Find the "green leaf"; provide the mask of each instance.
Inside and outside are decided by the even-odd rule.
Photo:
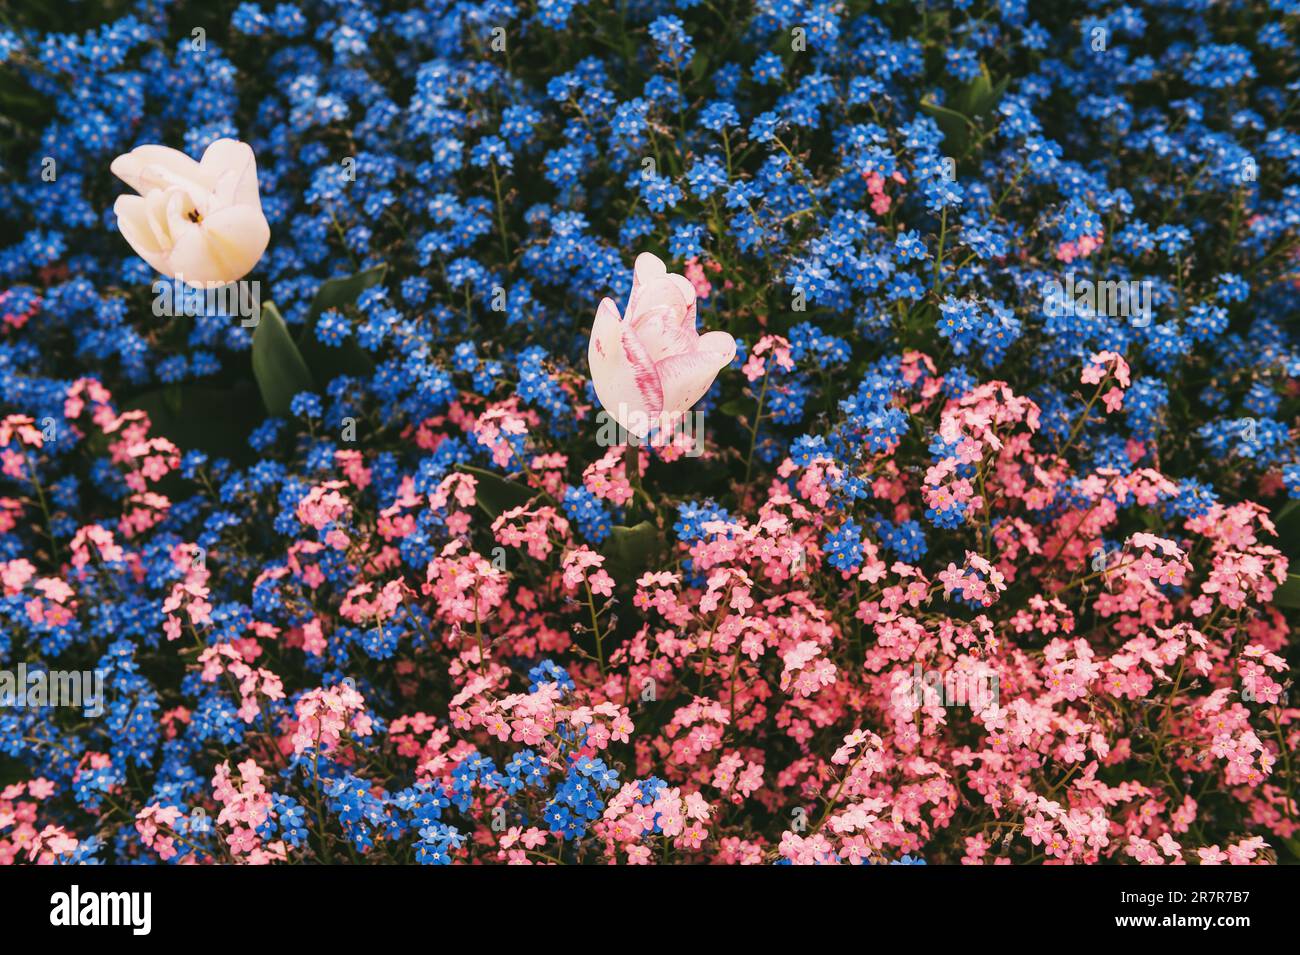
[[[329,308],[337,308],[354,303],[363,291],[374,286],[382,280],[387,268],[386,263],[344,278],[329,279],[322,283],[313,299],[309,313],[309,320],[313,321],[320,313]]]
[[[1009,75],[995,84],[986,66],[981,64],[980,73],[955,98],[954,105],[961,113],[970,118],[987,114],[994,108],[1007,88]]]
[[[0,114],[8,120],[10,125],[20,125],[28,127],[34,132],[46,121],[53,111],[52,104],[48,98],[32,89],[21,75],[14,71],[0,70]],[[16,171],[13,177],[18,178]]]
[[[971,139],[972,125],[969,119],[959,111],[923,99],[920,105],[922,110],[935,119],[944,135],[945,146],[948,153],[956,159],[964,157],[970,145]]]
[[[965,157],[971,146],[975,129],[974,118],[991,113],[1004,94],[1010,79],[1009,75],[996,82],[992,78],[986,66],[981,64],[980,74],[950,98],[947,106],[928,101],[922,101],[921,108],[936,120],[944,134],[948,154],[959,160]]]
[[[739,398],[733,399],[721,405],[718,410],[729,417],[750,416],[755,412],[757,405],[756,400]]]
[[[536,496],[536,492],[526,486],[502,477],[496,473],[467,465],[459,464],[455,469],[474,476],[478,482],[476,490],[477,504],[492,520],[509,509],[527,504]]]
[[[290,415],[290,404],[293,397],[300,392],[315,390],[315,383],[306,363],[292,339],[283,318],[274,304],[267,302],[262,305],[260,320],[255,330],[252,347],[252,360],[253,372],[264,403],[269,413],[274,416],[286,417]]]
[[[245,383],[234,388],[222,388],[193,385],[175,385],[141,394],[124,402],[122,410],[142,410],[149,414],[152,434],[167,437],[183,451],[200,450],[212,456],[226,457],[238,461],[251,458],[253,453],[247,442],[248,435],[264,415],[256,391]]]
[[[707,75],[711,61],[706,57],[702,55],[695,55],[689,68],[693,78],[697,81],[701,80]]]
[[[31,772],[19,761],[6,756],[0,755],[0,789],[27,779]]]
[[[613,527],[602,549],[610,572],[621,583],[629,582],[651,566],[659,550],[660,540],[658,527],[652,521],[646,520],[631,527],[618,525]]]
[[[948,99],[948,105],[955,111],[969,118],[977,114],[973,105],[983,97],[987,96],[991,90],[991,82],[986,71],[982,69],[976,77],[960,90]]]
[[[1300,608],[1300,575],[1294,574],[1288,574],[1287,580],[1276,589],[1273,603],[1278,606],[1290,608]]]
[[[937,307],[932,303],[927,301],[910,308],[900,323],[899,332],[901,342],[907,347],[927,348],[932,340],[937,322],[940,316]]]
[[[994,84],[991,95],[987,103],[983,105],[980,111],[977,115],[981,115],[992,112],[1000,101],[1008,86],[1011,78],[1009,74],[1003,77]]]
[[[361,293],[382,281],[387,265],[381,265],[345,278],[330,279],[322,283],[311,303],[306,320],[297,340],[298,348],[317,381],[324,385],[342,375],[363,378],[373,374],[374,362],[353,336],[337,346],[326,345],[316,337],[316,328],[320,315],[329,308],[341,308],[355,303]]]
[[[1274,516],[1273,520],[1278,536],[1277,547],[1294,560],[1300,559],[1300,501],[1288,501]]]
[[[1287,837],[1282,840],[1285,845],[1295,860],[1300,861],[1300,839],[1293,837]]]

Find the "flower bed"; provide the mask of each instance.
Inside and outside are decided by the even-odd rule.
[[[180,3],[107,2],[75,31],[43,2],[22,2],[0,26],[0,738],[0,862],[79,863],[1266,863],[1299,861],[1294,691],[1299,524],[1300,7],[1292,0],[1136,4],[744,1]]]

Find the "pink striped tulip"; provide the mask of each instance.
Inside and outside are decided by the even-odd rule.
[[[604,298],[597,311],[590,340],[588,357],[595,392],[603,408],[629,433],[643,439],[653,429],[662,433],[703,397],[720,371],[732,361],[737,350],[734,338],[726,332],[714,331],[699,335],[696,328],[695,288],[685,276],[669,273],[664,263],[652,253],[642,253],[636,260],[631,294],[622,318],[613,300]]]

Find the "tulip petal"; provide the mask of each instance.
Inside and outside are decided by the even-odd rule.
[[[202,229],[196,224],[192,223],[177,236],[169,257],[169,264],[166,274],[193,288],[204,288],[211,284],[224,284],[220,282],[212,282],[214,271],[206,237]]]
[[[629,320],[635,316],[638,302],[646,286],[657,281],[667,274],[666,266],[658,257],[651,253],[641,253],[634,262],[632,287],[624,315]]]
[[[233,206],[216,212],[204,219],[201,224],[186,222],[179,235],[170,257],[173,276],[196,288],[218,287],[239,280],[255,266],[269,242],[269,227],[260,211],[249,206]]]
[[[627,319],[654,362],[691,350],[696,337],[693,288],[689,299],[684,295],[680,286],[668,276],[656,280],[642,288],[637,304],[639,311],[635,314],[629,313]]]
[[[592,332],[588,354],[593,386],[602,407],[628,431],[642,438],[648,432],[650,415],[657,414],[662,407],[663,398],[655,368],[633,330],[618,318],[617,309],[611,299],[604,299],[598,309]]]
[[[137,195],[122,195],[115,201],[114,208],[119,229],[133,251],[154,269],[164,274],[169,274],[168,251],[161,246],[151,224],[147,199]]]
[[[147,200],[139,195],[122,195],[117,198],[114,204],[114,212],[117,218],[120,231],[135,250],[141,252],[160,253],[164,251],[161,244],[150,223]]]
[[[677,287],[679,292],[687,303],[692,312],[692,320],[694,317],[693,312],[696,300],[696,290],[694,284],[683,275],[675,273],[670,273],[668,277]]]
[[[700,400],[709,389],[718,373],[735,358],[735,340],[725,332],[715,331],[702,336],[695,351],[667,358],[659,362],[656,367],[663,392],[662,411],[669,416],[684,413]]]
[[[165,188],[170,184],[169,179],[199,184],[203,176],[200,164],[184,153],[169,147],[151,144],[137,147],[130,152],[116,157],[109,167],[114,174],[141,195],[158,188]]]
[[[168,253],[174,244],[168,225],[168,193],[163,190],[152,190],[144,195],[143,200],[147,214],[147,223],[159,248]]]
[[[218,272],[216,280],[224,283],[236,281],[253,269],[267,248],[270,237],[269,225],[259,206],[236,205],[215,211],[203,220],[201,227],[208,239],[210,252],[217,264]]]
[[[712,331],[699,336],[696,345],[696,350],[709,353],[717,357],[722,363],[721,368],[734,361],[736,353],[736,343],[734,337],[724,331]]]
[[[184,189],[172,188],[161,194],[166,198],[165,213],[166,217],[165,222],[166,234],[170,236],[174,246],[185,232],[196,226],[196,220],[190,216],[197,211]]]
[[[230,139],[220,139],[208,146],[200,163],[207,184],[216,197],[218,207],[236,204],[254,206],[261,209],[255,157],[252,148],[246,143]]]

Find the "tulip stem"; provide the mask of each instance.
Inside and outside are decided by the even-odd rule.
[[[606,673],[606,669],[603,652],[603,637],[599,623],[599,619],[594,602],[594,596],[589,581],[584,580],[587,602],[591,617],[593,634],[599,671],[603,677]]]
[[[654,509],[653,503],[642,487],[639,461],[640,447],[630,442],[624,446],[624,460],[626,477],[634,492],[634,501],[638,499],[643,501],[648,511],[652,513]]]
[[[765,372],[759,396],[750,435],[751,439],[750,446],[746,461],[745,475],[743,485],[747,488],[751,475],[753,458],[756,448],[757,436],[761,420],[766,393],[768,389],[770,366]]]
[[[511,260],[510,248],[505,218],[505,211],[502,199],[501,187],[495,160],[489,163],[490,166],[496,199],[496,208],[505,266],[509,264]]]

